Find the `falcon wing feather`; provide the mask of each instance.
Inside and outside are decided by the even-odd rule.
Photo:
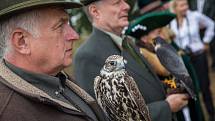
[[[177,55],[178,54],[172,51],[167,48],[163,47],[161,47],[157,49],[156,54],[158,57],[161,63],[168,71],[174,75],[189,75],[185,66],[181,57]]]
[[[151,121],[151,118],[150,117],[148,108],[142,95],[140,92],[138,87],[133,78],[127,74],[126,75],[125,77],[124,77],[126,81],[125,82],[126,86],[131,94],[131,96],[130,94],[131,97],[134,101],[134,103],[135,101],[138,108],[144,117],[146,121]]]

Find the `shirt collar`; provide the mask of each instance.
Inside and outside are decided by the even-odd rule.
[[[102,31],[110,36],[113,40],[116,45],[117,43],[117,45],[122,51],[122,44],[123,40],[122,37],[119,36],[113,33],[103,30],[100,31]]]

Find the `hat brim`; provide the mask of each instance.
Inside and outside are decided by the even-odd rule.
[[[81,3],[85,6],[86,6],[94,2],[99,1],[100,0],[81,0]]]
[[[175,14],[168,12],[164,11],[166,12],[153,12],[142,16],[138,18],[133,22],[130,23],[132,24],[130,24],[128,29],[127,30],[126,34],[134,37],[138,39],[140,39],[140,37],[145,35],[149,33],[149,32],[158,28],[160,28],[164,26],[165,26],[170,23],[170,21],[174,19],[176,16]],[[136,29],[138,30],[132,31],[132,29],[136,26],[138,25],[141,25],[147,28],[145,29],[147,30],[140,29]]]
[[[0,11],[0,20],[1,20],[12,15],[23,12],[29,10],[42,7],[57,6],[59,6],[65,9],[79,8],[82,7],[82,3],[81,5],[80,3],[66,0],[30,0],[28,1],[16,4],[12,6],[6,8]]]

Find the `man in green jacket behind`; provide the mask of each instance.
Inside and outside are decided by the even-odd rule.
[[[81,0],[86,7],[84,9],[87,15],[93,26],[93,31],[89,38],[81,46],[77,51],[75,55],[74,62],[74,66],[75,78],[78,84],[94,97],[95,95],[93,89],[94,78],[100,73],[101,68],[102,68],[107,57],[114,54],[118,55],[122,55],[128,62],[126,65],[126,71],[133,77],[137,84],[141,93],[143,96],[149,109],[150,116],[153,121],[171,121],[175,120],[175,116],[171,114],[179,110],[187,104],[187,95],[183,94],[174,94],[167,97],[163,88],[161,82],[144,57],[142,57],[138,50],[131,41],[123,41],[128,39],[122,39],[121,33],[124,27],[128,26],[128,14],[130,7],[126,1],[127,0]]]
[[[1,55],[3,57],[0,62],[0,120],[3,121],[106,121],[106,119],[95,100],[82,89],[75,84],[67,74],[61,70],[70,65],[72,60],[72,43],[80,37],[69,24],[69,17],[65,10],[65,9],[81,7],[82,4],[66,0],[1,0],[0,11],[0,35]]]

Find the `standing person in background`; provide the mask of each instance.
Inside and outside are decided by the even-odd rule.
[[[204,14],[209,17],[215,22],[215,0],[189,0],[188,3],[189,1],[189,5],[191,9],[191,10],[195,10],[199,11],[199,12]],[[211,66],[214,71],[215,71],[215,40],[214,42],[215,38],[214,36],[212,43],[211,41],[210,46],[210,51],[212,59],[212,64]],[[199,29],[202,31],[200,31],[202,36],[204,35],[204,32],[205,28],[203,27]]]
[[[172,5],[174,5],[172,7],[177,16],[177,18],[172,21],[170,25],[171,29],[175,32],[176,36],[175,40],[174,41],[180,49],[189,54],[191,58],[191,61],[197,73],[198,78],[200,82],[199,83],[203,95],[203,99],[205,103],[207,111],[208,112],[210,121],[214,121],[215,120],[214,113],[214,108],[211,91],[210,90],[210,81],[208,73],[208,62],[206,52],[207,51],[209,47],[209,43],[210,43],[214,35],[214,23],[211,19],[204,15],[198,12],[194,11],[190,11],[188,5],[187,0],[174,0]],[[206,27],[206,30],[204,36],[202,41],[199,34],[199,30],[200,26],[202,26]]]
[[[82,89],[76,85],[70,77],[64,72],[62,70],[70,65],[72,60],[72,46],[73,42],[79,39],[79,35],[75,31],[69,24],[69,16],[65,9],[77,8],[83,6],[79,3],[66,0],[1,0],[0,11],[0,43],[2,46],[0,65],[0,120],[3,121],[107,121],[104,114],[102,112],[94,99]]]
[[[95,96],[93,89],[93,83],[94,79],[100,72],[104,64],[107,57],[114,54],[118,55],[122,55],[128,62],[126,65],[126,71],[133,77],[137,84],[141,93],[143,96],[149,109],[150,116],[152,119],[152,121],[176,121],[175,117],[172,112],[176,112],[186,105],[188,103],[187,99],[187,95],[183,94],[173,94],[166,97],[166,94],[161,82],[150,66],[146,60],[139,52],[135,45],[128,38],[124,39],[122,38],[121,33],[124,27],[128,26],[128,14],[130,7],[125,0],[83,0],[83,2],[86,6],[84,9],[87,15],[93,26],[93,31],[89,38],[85,41],[77,51],[75,55],[74,62],[75,65],[74,70],[75,78],[77,81],[77,83],[93,96]],[[125,44],[130,47],[129,49],[124,46]]]
[[[189,4],[191,10],[196,10],[204,14],[214,20],[215,20],[215,9],[214,4],[215,6],[215,1],[213,0],[190,0],[189,1],[188,0]]]

